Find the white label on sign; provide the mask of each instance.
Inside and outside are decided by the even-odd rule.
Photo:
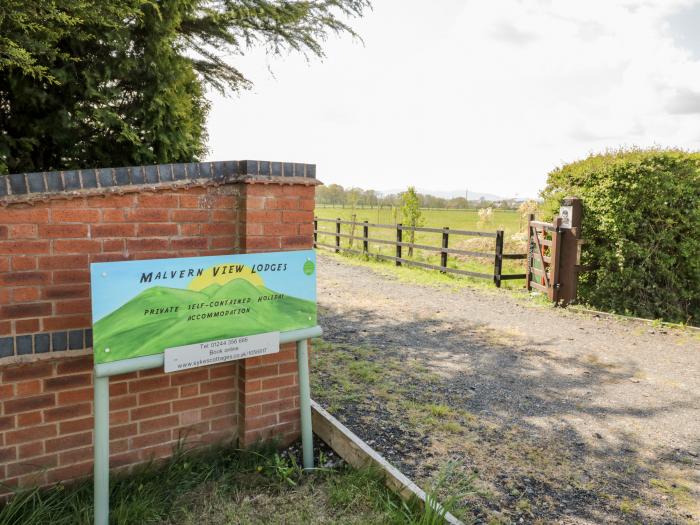
[[[573,210],[573,206],[560,206],[559,216],[562,218],[561,228],[571,229],[572,227],[571,218]]]
[[[179,371],[202,366],[206,366],[225,362],[279,352],[279,332],[266,333],[188,345],[166,349],[164,353],[164,369],[166,373]]]

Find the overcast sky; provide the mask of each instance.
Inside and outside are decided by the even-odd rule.
[[[353,24],[364,40],[364,44],[348,37],[331,39],[325,46],[327,58],[308,62],[299,56],[271,59],[258,52],[230,59],[255,81],[254,89],[226,99],[213,93],[209,129],[210,160],[257,159],[315,163],[322,182],[386,190],[414,185],[435,190],[471,190],[509,196],[535,196],[544,185],[548,171],[561,164],[584,157],[590,152],[626,145],[661,145],[700,150],[700,0],[433,0],[374,0],[374,10]]]

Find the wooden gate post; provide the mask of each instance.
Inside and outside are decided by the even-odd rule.
[[[579,259],[579,248],[581,236],[582,212],[582,201],[576,197],[568,197],[563,199],[559,214],[562,219],[561,229],[564,233],[561,237],[560,253],[557,261],[559,266],[558,277],[559,288],[557,299],[563,307],[576,300]]]
[[[561,285],[560,281],[561,269],[561,251],[562,239],[564,236],[562,228],[561,230],[562,217],[555,217],[554,224],[554,229],[551,233],[550,258],[550,265],[548,298],[557,305],[560,299]]]

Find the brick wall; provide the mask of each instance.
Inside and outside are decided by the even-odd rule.
[[[220,187],[162,188],[138,193],[80,196],[67,199],[51,199],[45,202],[16,203],[0,208],[0,279],[1,292],[0,301],[0,335],[31,333],[66,333],[59,338],[60,342],[71,340],[69,331],[90,327],[89,263],[120,260],[215,255],[240,251],[239,216],[243,211],[241,204],[241,189],[236,185],[225,185]],[[57,337],[52,334],[52,350]]]
[[[315,173],[308,165],[279,164],[274,176],[276,163],[243,161],[236,163],[167,166],[168,178],[161,177],[163,166],[114,170],[86,170],[79,172],[28,174],[0,179],[0,479],[11,487],[70,480],[92,471],[92,372],[89,267],[90,262],[207,255],[311,248]],[[110,379],[111,466],[126,466],[169,454],[177,441],[208,442],[238,438],[245,444],[275,436],[286,442],[297,437],[299,430],[298,391],[294,345],[285,345],[278,354],[167,375],[160,368]],[[156,168],[150,184],[142,184],[150,168]],[[195,165],[198,178],[186,177]],[[62,191],[46,191],[57,186],[59,177]]]

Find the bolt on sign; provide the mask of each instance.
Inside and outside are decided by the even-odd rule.
[[[562,219],[561,225],[560,227],[564,229],[572,229],[572,224],[573,206],[569,205],[561,205],[560,208],[559,215]]]
[[[285,252],[100,263],[91,264],[94,362],[99,364],[164,353],[165,372],[170,372],[271,353],[279,351],[279,333],[313,327],[317,325],[315,258],[314,250]]]

